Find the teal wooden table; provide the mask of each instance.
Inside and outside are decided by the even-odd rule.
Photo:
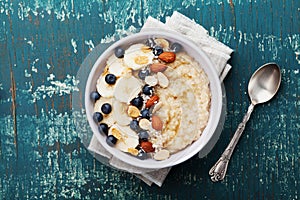
[[[120,1],[40,0],[0,0],[0,163],[0,199],[189,199],[300,199],[300,193],[300,142],[300,72],[300,0],[204,0],[162,1],[156,0]],[[78,92],[76,74],[83,60],[97,44],[114,41],[115,36],[137,30],[142,26],[149,15],[163,21],[176,10],[181,12],[204,26],[211,35],[235,50],[230,61],[233,68],[224,82],[227,94],[227,115],[223,131],[218,142],[212,151],[206,157],[201,159],[197,156],[177,166],[173,167],[161,188],[155,186],[149,187],[131,174],[114,170],[100,163],[86,150],[75,128],[72,113],[72,94]],[[276,98],[266,104],[257,106],[251,118],[232,158],[225,181],[218,183],[212,183],[208,174],[210,168],[224,150],[248,106],[247,83],[252,73],[261,65],[271,61],[278,63],[282,71],[282,84]]]

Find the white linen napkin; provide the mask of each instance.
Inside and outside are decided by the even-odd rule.
[[[208,35],[208,31],[194,21],[183,15],[175,11],[171,17],[167,17],[165,24],[151,17],[148,18],[143,27],[141,31],[144,31],[149,28],[156,28],[175,31],[190,40],[197,44],[210,58],[216,69],[221,81],[225,78],[231,67],[227,62],[230,58],[230,54],[234,51],[228,47],[214,38]],[[98,140],[93,136],[89,145],[88,148],[91,152],[95,153],[95,156],[100,157],[101,162],[105,163],[114,168],[134,174],[136,176],[149,185],[155,184],[161,186],[165,179],[171,168],[172,167],[160,169],[155,171],[151,171],[140,168],[138,168],[120,161],[103,148]]]

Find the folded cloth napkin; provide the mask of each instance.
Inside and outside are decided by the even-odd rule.
[[[210,58],[222,82],[231,68],[231,67],[227,62],[230,58],[230,54],[234,51],[228,47],[214,38],[208,35],[208,31],[194,21],[183,15],[175,11],[171,17],[167,17],[165,24],[151,17],[147,19],[141,31],[146,31],[147,29],[151,29],[156,28],[175,31],[178,34],[182,34],[182,36],[192,41],[204,51]],[[131,173],[139,178],[147,184],[150,185],[154,183],[159,186],[161,186],[165,179],[171,168],[166,168],[160,169],[153,171],[146,170],[141,168],[134,167],[119,160],[112,155],[103,148],[98,140],[93,136],[89,145],[88,148],[91,152],[95,153],[96,157],[101,159],[101,162],[105,163],[114,168]]]

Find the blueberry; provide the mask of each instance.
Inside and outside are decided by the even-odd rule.
[[[145,80],[145,77],[149,75],[150,75],[150,70],[148,69],[143,69],[139,71],[138,75],[140,79]]]
[[[108,137],[107,135],[106,141],[109,146],[114,146],[116,144],[117,140],[118,139],[113,136],[113,135],[109,135]]]
[[[156,44],[153,38],[148,38],[146,42],[146,45],[150,47],[151,48],[153,48],[155,45]]]
[[[100,99],[101,95],[96,91],[92,91],[94,92],[91,92],[90,96],[91,100],[95,102],[96,101],[99,99]]]
[[[143,118],[150,119],[150,114],[149,109],[143,109],[141,112],[141,117]]]
[[[109,128],[107,124],[105,123],[100,123],[98,127],[99,132],[102,134],[108,135],[108,132]]]
[[[182,45],[178,43],[173,43],[170,48],[173,52],[177,53],[177,52],[181,51],[182,47]]]
[[[140,150],[137,156],[137,158],[142,159],[140,160],[144,160],[148,158],[148,155],[145,151],[141,150]]]
[[[119,47],[117,47],[114,52],[116,57],[119,58],[123,58],[124,56],[125,50],[123,48]]]
[[[101,111],[105,114],[109,114],[112,110],[112,108],[110,104],[108,103],[104,103],[101,107]]]
[[[139,124],[137,120],[135,119],[131,121],[130,124],[130,128],[134,131],[138,132],[141,128],[140,129]]]
[[[116,80],[116,76],[113,74],[107,74],[105,77],[105,79],[106,83],[111,85],[114,84],[115,84]]]
[[[138,134],[140,140],[145,141],[147,141],[149,137],[149,135],[147,131],[143,130],[141,130]]]
[[[163,53],[163,48],[160,46],[155,46],[153,49],[153,54],[156,56],[158,56]]]
[[[142,90],[145,95],[151,95],[153,92],[153,87],[148,85],[147,83],[143,88]]]
[[[96,112],[93,114],[93,118],[96,123],[97,123],[103,120],[103,116],[100,112]]]
[[[137,97],[131,100],[131,104],[134,106],[135,106],[140,109],[142,108],[143,104],[143,98],[140,96]]]

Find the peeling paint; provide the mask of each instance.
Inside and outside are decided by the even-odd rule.
[[[26,68],[24,71],[24,76],[27,78],[31,77],[31,76],[30,72],[29,74]]]
[[[300,63],[300,51],[296,51],[295,54],[296,59],[298,62],[299,65]]]
[[[35,65],[39,60],[37,57],[32,63],[31,66],[31,71],[37,73],[38,71]]]
[[[35,48],[34,47],[34,45],[32,41],[27,39],[28,38],[24,38],[24,42],[25,40],[27,44],[31,46],[31,49]]]
[[[93,40],[85,40],[85,44],[88,46],[90,51],[95,47],[92,41]]]
[[[106,44],[116,41],[116,37],[115,34],[111,36],[107,35],[103,38],[101,39],[100,43],[105,43]]]
[[[72,37],[71,42],[71,44],[73,48],[73,51],[76,55],[77,51],[77,46],[76,42]]]
[[[114,34],[110,35],[110,34],[105,36],[105,37],[101,39],[100,43],[108,44],[109,43],[117,41],[119,39],[132,34],[139,32],[139,28],[136,27],[131,25],[128,29],[117,29]]]
[[[221,41],[226,44],[228,44],[234,41],[238,41],[238,45],[245,44],[243,45],[253,44],[251,43],[257,44],[257,47],[260,52],[266,51],[271,52],[273,61],[274,60],[278,59],[279,51],[286,49],[293,51],[296,55],[295,58],[300,65],[299,55],[300,49],[300,34],[297,33],[288,35],[284,38],[280,38],[279,36],[264,34],[243,32],[242,30],[235,30],[235,28],[230,26],[226,28],[223,28],[222,25],[219,25],[219,29],[217,31],[214,26],[210,28],[210,35]],[[238,33],[236,37],[235,35],[236,31]]]
[[[50,74],[47,78],[47,81],[53,81],[55,77],[55,75],[54,74]]]
[[[57,80],[55,80],[55,75],[53,74],[48,74],[50,75],[46,78],[48,82],[42,85],[36,86],[33,89],[31,82],[26,82],[26,85],[27,89],[20,91],[25,95],[26,95],[29,100],[29,103],[34,103],[40,100],[47,98],[51,98],[55,95],[58,96],[69,95],[73,92],[78,92],[79,90],[77,86],[80,82],[74,78],[76,77],[69,75],[67,75],[65,79],[61,81]]]
[[[197,1],[195,0],[183,0],[182,2],[182,6],[185,8],[187,8],[191,6],[195,6]]]

